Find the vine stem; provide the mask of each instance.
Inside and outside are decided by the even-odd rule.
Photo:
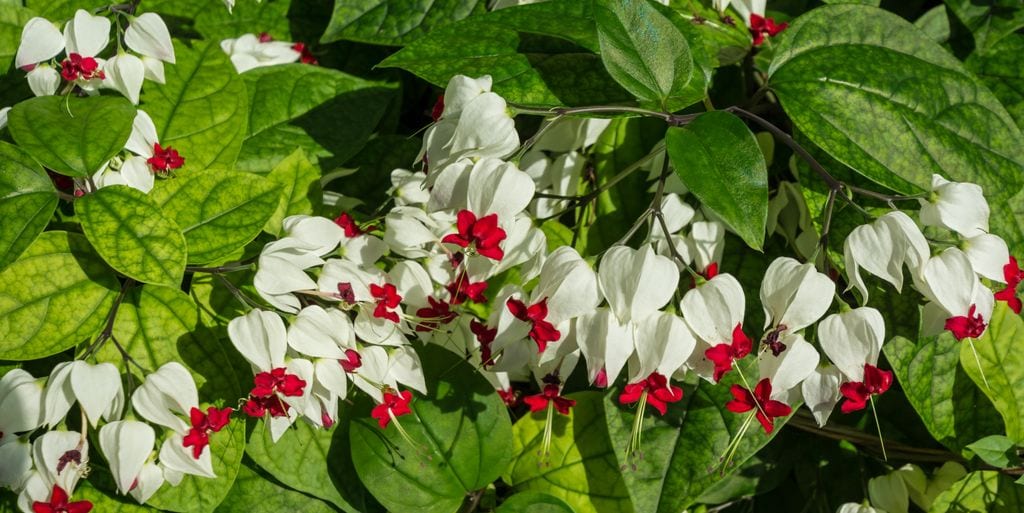
[[[661,119],[673,126],[679,126],[687,124],[701,114],[674,114],[636,107],[626,106],[594,106],[550,108],[551,109],[536,108],[510,103],[509,106],[519,113],[531,115],[552,116],[552,115],[560,117],[569,115],[590,114],[636,114]]]
[[[119,308],[124,301],[130,288],[136,282],[129,278],[122,283],[121,288],[109,312],[105,322],[104,328],[96,339],[87,349],[80,359],[84,360],[96,352],[102,345],[105,341],[113,337],[113,330]]]

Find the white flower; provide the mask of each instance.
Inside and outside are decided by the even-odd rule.
[[[519,136],[504,99],[490,91],[491,80],[489,76],[474,79],[461,75],[456,75],[449,82],[445,95],[443,112],[439,120],[426,131],[420,156],[424,156],[432,170],[440,170],[462,158],[478,159],[487,157],[502,158],[511,154],[519,145]]]
[[[729,274],[719,274],[703,284],[692,289],[685,294],[680,304],[680,310],[686,323],[700,342],[686,364],[707,381],[716,381],[715,374],[719,377],[731,367],[731,360],[721,362],[717,372],[715,363],[706,357],[707,350],[720,345],[729,346],[733,358],[741,358],[750,352],[749,341],[741,330],[745,309],[745,295],[739,282]]]
[[[425,175],[422,173],[409,171],[404,169],[396,169],[391,172],[391,178],[392,188],[387,192],[394,197],[396,206],[413,205],[424,205],[429,199],[431,194],[424,185]]]
[[[17,440],[17,433],[32,431],[43,424],[42,410],[43,389],[29,373],[21,369],[12,369],[0,378],[0,447]]]
[[[355,348],[356,337],[350,320],[347,314],[337,309],[325,310],[322,306],[314,305],[305,308],[300,311],[287,331],[287,339],[289,347],[298,352],[311,357],[339,360],[347,358],[345,350]]]
[[[931,258],[923,264],[919,274],[915,276],[915,286],[931,302],[925,305],[922,322],[925,336],[936,333],[944,329],[950,329],[958,339],[980,337],[986,328],[994,307],[994,297],[990,290],[980,282],[966,254],[958,248],[948,248],[938,255]]]
[[[32,468],[32,449],[27,439],[22,439],[10,436],[10,443],[0,444],[0,461],[5,462],[0,467],[0,486],[7,487],[15,491],[20,490],[28,477]]]
[[[137,105],[145,76],[145,66],[141,58],[127,53],[120,53],[104,62],[104,85],[118,91],[133,103]]]
[[[178,362],[168,362],[146,377],[145,381],[136,389],[132,396],[132,406],[139,415],[149,421],[171,429],[180,434],[185,435],[192,426],[181,417],[190,415],[191,409],[199,406],[197,387],[190,372]]]
[[[800,386],[802,382],[814,372],[818,365],[820,358],[818,351],[799,334],[790,334],[786,339],[787,349],[779,355],[775,355],[770,352],[762,352],[758,359],[760,378],[769,378],[772,385],[772,398],[788,403],[792,402],[789,392]]]
[[[66,415],[71,406],[77,401],[85,413],[91,425],[95,427],[100,418],[107,420],[119,418],[124,399],[120,373],[113,364],[105,363],[93,365],[81,360],[58,363],[51,372],[46,389],[44,403],[44,425],[51,426],[58,424]]]
[[[697,342],[692,332],[681,317],[665,312],[658,312],[643,319],[638,325],[634,342],[636,348],[635,359],[630,360],[629,382],[634,383],[654,373],[669,377],[684,366],[694,352]]]
[[[921,231],[905,213],[896,210],[882,216],[872,224],[858,226],[851,231],[844,243],[844,259],[850,283],[849,288],[857,287],[866,302],[869,296],[867,287],[860,275],[861,268],[893,285],[900,292],[903,280],[903,266],[907,265],[911,271],[916,273],[923,262],[929,258],[930,254],[927,241]]]
[[[129,48],[143,56],[149,57],[172,64],[176,62],[173,44],[167,26],[159,15],[155,13],[145,13],[130,19],[129,26],[124,33],[124,42]]]
[[[245,34],[236,39],[226,39],[221,42],[221,49],[228,54],[239,74],[254,68],[297,62],[301,56],[301,52],[295,50],[292,43],[281,41],[261,41],[255,34]]]
[[[165,480],[165,470],[155,463],[151,462],[146,462],[139,473],[135,482],[135,486],[128,493],[140,503],[145,503],[156,493],[163,484]]]
[[[981,233],[968,238],[962,242],[961,247],[976,273],[981,276],[1000,283],[1005,283],[1003,268],[1009,260],[1010,255],[1006,242],[1000,237],[993,234]]]
[[[835,283],[825,275],[816,271],[812,263],[801,264],[792,258],[782,257],[774,260],[767,269],[761,287],[760,296],[765,313],[765,329],[770,326],[779,331],[794,333],[812,324],[824,314],[831,304],[835,289]]]
[[[89,447],[88,440],[78,432],[68,431],[48,431],[33,442],[33,456],[34,468],[45,485],[47,497],[53,485],[58,485],[70,495],[88,467],[89,459],[88,451]]]
[[[750,26],[750,20],[752,13],[764,17],[767,0],[735,0],[731,2],[733,7],[737,10],[743,19],[746,25]]]
[[[855,382],[863,382],[865,364],[876,365],[884,340],[885,327],[883,317],[878,310],[868,307],[861,307],[842,313],[829,315],[818,324],[818,340],[826,355],[849,380]]]
[[[951,182],[938,175],[933,175],[931,194],[927,200],[921,199],[920,219],[923,225],[943,227],[954,231],[965,237],[969,237],[988,232],[990,209],[980,186],[970,183]]]
[[[131,420],[111,422],[105,425],[99,430],[99,445],[107,460],[115,482],[121,494],[127,494],[139,476],[154,447],[155,433],[152,427],[145,423]]]
[[[634,351],[635,326],[629,321],[621,325],[609,308],[601,307],[590,313],[583,314],[575,320],[575,328],[576,340],[581,354],[587,362],[589,382],[600,387],[605,387],[614,382]]]
[[[77,9],[73,19],[66,24],[63,33],[67,54],[76,53],[84,57],[95,57],[108,45],[111,22],[107,17],[93,15],[82,9]]]
[[[40,17],[34,17],[29,20],[23,29],[15,60],[15,67],[20,68],[34,65],[52,59],[64,51],[65,45],[64,38],[57,26],[48,20]]]
[[[48,96],[56,94],[61,82],[62,78],[59,72],[53,67],[46,64],[39,64],[27,74],[27,78],[30,89],[35,96]]]
[[[643,249],[637,250],[624,246],[615,246],[608,250],[602,258],[598,273],[599,283],[610,308],[615,314],[621,324],[627,323],[631,320],[639,321],[663,307],[670,301],[677,288],[679,277],[678,269],[671,259],[656,254],[650,245],[644,245]]]
[[[823,368],[817,368],[802,381],[801,390],[804,403],[811,412],[820,427],[825,426],[835,406],[841,398],[840,387],[843,378],[838,368],[834,366],[830,366]]]

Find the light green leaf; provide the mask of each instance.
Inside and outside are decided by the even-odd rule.
[[[547,493],[564,501],[577,513],[630,513],[634,510],[606,428],[601,394],[594,392],[581,392],[567,395],[577,402],[568,416],[555,415],[549,457],[540,456],[545,425],[545,412],[531,413],[518,420],[513,428],[513,460],[502,479],[518,492],[531,491]]]
[[[551,495],[544,493],[528,491],[512,495],[495,510],[495,513],[574,513],[572,508],[560,499]]]
[[[665,111],[673,111],[692,103],[703,95],[703,90],[696,92],[687,90],[695,72],[689,43],[684,35],[670,19],[646,0],[594,0],[594,14],[599,40],[602,61],[612,78],[639,99]]]
[[[271,513],[292,512],[315,513],[332,513],[336,511],[326,503],[304,494],[284,487],[262,476],[254,470],[247,466],[242,466],[233,487],[221,506],[216,509],[217,513]]]
[[[369,401],[363,398],[354,415],[350,430],[352,458],[358,476],[378,501],[391,511],[414,511],[426,513],[454,513],[468,494],[486,487],[495,480],[507,465],[510,457],[511,427],[506,407],[491,385],[464,360],[438,346],[428,346],[419,350],[428,389],[427,397],[416,395],[410,406],[414,414],[400,417],[399,422],[418,447],[413,447],[402,437],[393,422],[384,430],[371,418]]]
[[[84,232],[96,251],[111,267],[129,277],[141,282],[176,287],[181,283],[186,263],[186,240],[177,224],[163,214],[153,200],[144,193],[126,186],[117,185],[103,188],[84,196],[75,202],[76,210]]]
[[[211,170],[202,172],[194,171],[163,183],[152,191],[151,198],[166,219],[172,220],[181,230],[187,243],[189,262],[198,264],[209,263],[229,255],[254,239],[279,206],[280,193],[272,182],[262,177],[241,173]]]
[[[116,486],[107,468],[91,468],[88,480],[84,479],[77,485],[70,501],[87,500],[93,504],[93,510],[108,513],[148,513],[154,510],[144,505],[139,505],[132,497],[118,495],[114,492],[106,492],[94,486],[94,482],[101,479],[113,489]],[[4,511],[1,506],[0,511]]]
[[[99,7],[103,7],[110,4],[105,0],[26,0],[24,5],[34,11],[37,15],[60,23],[71,19],[77,9],[92,10]]]
[[[135,361],[148,371],[154,371],[162,365],[171,361],[180,361],[178,345],[193,344],[192,334],[197,325],[198,312],[195,304],[189,296],[179,290],[160,286],[144,285],[130,291],[120,306],[114,323],[113,336]],[[122,370],[140,371],[135,366],[124,367],[121,353],[113,343],[106,342],[96,354],[98,359],[115,363],[122,366]]]
[[[988,328],[983,336],[978,340],[965,339],[961,345],[960,356],[961,365],[974,382],[989,398],[1002,416],[1005,424],[1007,437],[1019,443],[1024,442],[1024,321],[1002,302],[997,302]]]
[[[355,479],[349,445],[349,420],[346,413],[352,410],[345,407],[338,414],[343,416],[331,430],[318,429],[305,422],[298,422],[275,443],[271,439],[269,429],[262,420],[257,424],[250,437],[246,452],[259,467],[285,485],[328,502],[347,512],[363,512],[376,507],[372,498],[359,481]]]
[[[1000,42],[1003,38],[1024,27],[1024,4],[1016,0],[988,0],[980,2],[976,0],[946,0],[945,4],[973,34],[976,52],[987,52]]]
[[[117,293],[118,285],[113,273],[95,253],[83,236],[59,231],[42,233],[24,252],[20,258],[0,273],[0,359],[13,360],[32,360],[55,354],[93,337],[99,332]]]
[[[730,113],[719,111],[703,114],[684,127],[670,127],[666,136],[667,151],[677,175],[702,204],[714,212],[752,248],[759,250],[763,247],[768,206],[767,165],[754,136],[742,121]]]
[[[266,0],[258,2],[237,1],[231,12],[224,8],[223,0],[206,0],[204,8],[194,14],[196,30],[208,40],[218,41],[229,38],[235,38],[248,33],[266,33],[277,40],[292,41],[288,13],[292,0]],[[203,0],[191,0],[200,5]]]
[[[334,2],[334,10],[321,42],[328,43],[344,39],[368,43],[395,46],[405,45],[437,27],[465,18],[471,15],[486,12],[487,1],[481,0],[440,0],[425,2],[421,0],[347,0]]]
[[[810,140],[844,164],[880,184],[902,193],[914,193],[929,189],[932,174],[939,174],[951,180],[973,182],[983,186],[994,211],[1009,212],[1008,201],[1024,184],[1024,137],[1002,105],[960,62],[915,27],[895,14],[867,6],[840,5],[817,8],[797,19],[784,34],[771,64],[769,82],[792,121]],[[1024,243],[1024,212],[992,217],[992,229],[1016,247]]]
[[[1001,435],[990,435],[966,446],[967,449],[987,464],[1000,468],[1010,467],[1011,462],[1015,463],[1019,461],[1015,451],[1016,445],[1013,441],[1006,437]]]
[[[206,43],[197,42],[192,48],[180,43],[175,44],[176,65],[165,65],[166,84],[148,83],[142,96],[142,108],[153,118],[162,147],[170,146],[178,150],[185,160],[185,166],[177,172],[181,174],[214,166],[230,168],[238,156],[246,131],[246,124],[249,105],[246,87],[216,40]]]
[[[987,54],[972,53],[965,62],[966,67],[979,77],[984,84],[991,90],[1007,109],[1010,114],[1016,121],[1018,126],[1024,126],[1024,70],[1020,64],[1020,56],[1024,54],[1024,34],[1013,34],[1003,39]]]
[[[980,471],[971,473],[955,483],[951,487],[936,498],[929,509],[929,513],[1015,513],[1021,511],[1024,506],[1024,488],[1014,483],[1012,478],[994,471]]]
[[[938,5],[927,11],[918,18],[913,24],[920,29],[936,42],[941,44],[945,42],[949,39],[951,32],[948,12],[944,5]]]
[[[275,166],[268,176],[268,180],[280,194],[281,201],[277,209],[267,222],[264,228],[267,232],[276,235],[280,233],[282,220],[288,216],[301,214],[310,215],[321,205],[323,193],[320,184],[320,170],[306,156],[302,149],[298,149]]]
[[[74,97],[43,96],[24,101],[14,106],[9,113],[8,122],[11,135],[17,144],[45,167],[65,175],[76,177],[87,177],[95,173],[112,157],[123,150],[131,131],[136,110],[125,98],[112,96]]]
[[[248,133],[236,169],[266,174],[297,148],[302,148],[311,159],[320,158],[326,169],[346,161],[360,150],[373,132],[396,92],[395,84],[365,80],[331,69],[301,64],[293,64],[253,69],[243,74],[250,96],[251,111],[249,115]]]
[[[10,6],[4,6],[0,11],[0,70],[8,70],[12,63],[20,43],[22,30],[27,21],[35,15],[32,11],[19,5],[14,5]]]
[[[940,336],[927,338],[916,344],[906,338],[896,337],[882,348],[902,388],[907,399],[916,411],[931,435],[938,441],[958,454],[967,444],[984,436],[1002,432],[1002,423],[998,413],[960,366],[961,344],[947,331]]]
[[[615,394],[607,396],[605,403],[605,416],[614,451],[621,465],[635,465],[636,470],[624,471],[622,475],[637,513],[676,512],[686,509],[713,485],[732,473],[773,438],[781,429],[786,419],[776,419],[774,433],[767,435],[756,421],[751,423],[736,451],[731,468],[718,468],[729,443],[735,437],[750,414],[738,414],[727,411],[724,404],[733,399],[729,387],[741,383],[735,371],[728,374],[716,385],[701,380],[694,389],[687,388],[684,393],[685,403],[670,404],[666,416],[658,416],[647,409],[642,433],[643,459],[636,461],[626,459],[627,446],[635,416],[636,409],[614,404]],[[752,365],[746,365],[744,371],[748,376],[757,374]]]
[[[405,69],[436,85],[444,87],[452,76],[459,74],[471,76],[492,75],[494,91],[513,103],[541,106],[598,104],[617,103],[631,100],[633,96],[615,84],[595,53],[599,48],[589,2],[576,0],[557,0],[496,11],[457,22],[435,30],[387,58],[379,66]]]
[[[36,238],[44,229],[55,211],[58,199],[51,180],[32,158],[17,147],[6,143],[0,143],[0,218],[3,222],[0,226],[0,271],[5,268],[14,261]]]

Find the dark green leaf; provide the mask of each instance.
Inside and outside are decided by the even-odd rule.
[[[560,499],[545,493],[527,491],[515,494],[510,497],[495,510],[495,513],[573,513],[573,509]]]
[[[142,96],[142,107],[154,120],[161,145],[176,148],[185,160],[185,166],[179,173],[205,169],[214,165],[230,169],[234,164],[246,133],[246,124],[249,105],[245,86],[216,40],[208,43],[197,43],[193,49],[181,44],[175,44],[176,64],[165,66],[166,84],[148,83]]]
[[[144,193],[126,186],[117,185],[103,188],[81,198],[74,204],[85,235],[97,252],[111,267],[129,277],[141,282],[176,287],[181,283],[186,263],[186,240],[177,224],[163,214],[156,203]]]
[[[32,360],[58,353],[98,334],[116,295],[118,286],[113,273],[95,253],[83,236],[59,231],[42,233],[24,252],[20,258],[0,273],[0,359],[15,360]]]
[[[273,513],[292,512],[315,513],[332,513],[336,511],[326,503],[304,494],[284,487],[266,478],[247,466],[242,466],[232,489],[221,505],[215,510],[219,513]]]
[[[771,66],[769,82],[793,122],[814,143],[864,176],[899,192],[913,193],[929,189],[932,174],[939,174],[951,180],[975,182],[984,188],[994,211],[1007,212],[1010,199],[1024,184],[1024,162],[1020,150],[1024,143],[1020,131],[1002,105],[963,65],[911,24],[893,14],[868,6],[843,5],[818,8],[801,17],[786,31]],[[993,230],[1015,246],[1024,243],[1024,212],[992,217]]]
[[[164,218],[172,221],[180,227],[188,246],[188,261],[197,264],[209,263],[230,255],[254,239],[279,206],[281,192],[271,181],[261,177],[243,173],[216,171],[194,171],[160,184],[151,194],[152,200],[163,214]]]
[[[437,27],[465,18],[471,14],[485,12],[486,2],[482,0],[346,0],[334,2],[334,8],[330,21],[321,41],[327,43],[343,39],[368,43],[397,46],[407,44]]]
[[[36,238],[43,231],[53,214],[58,200],[55,190],[50,179],[31,157],[18,148],[6,143],[0,143],[0,218],[3,222],[0,226],[0,271],[5,268],[14,261]]]
[[[704,113],[683,128],[671,127],[666,135],[667,151],[677,175],[702,204],[714,212],[752,248],[759,250],[763,247],[768,204],[767,171],[766,163],[754,136],[742,121],[726,111]]]
[[[265,174],[297,148],[302,148],[309,157],[330,161],[321,163],[328,169],[345,161],[357,153],[363,146],[376,127],[396,92],[393,84],[365,80],[334,70],[301,64],[294,64],[253,69],[242,75],[248,87],[252,109],[249,115],[248,134],[236,168]]]
[[[511,427],[506,407],[491,385],[465,361],[439,346],[429,346],[419,351],[429,393],[426,397],[416,395],[410,406],[414,414],[398,418],[402,426],[417,446],[412,448],[393,423],[383,430],[369,415],[370,403],[363,397],[352,422],[350,436],[353,463],[359,477],[378,501],[391,511],[418,511],[428,513],[450,513],[455,511],[468,493],[484,488],[495,480],[509,462]]]
[[[1020,460],[1016,455],[1016,445],[1013,441],[1006,437],[1001,435],[990,435],[966,446],[967,448],[983,461],[988,464],[1000,468],[1009,467],[1011,462],[1015,463]]]
[[[567,396],[577,402],[568,416],[554,415],[550,452],[548,456],[540,456],[545,426],[545,412],[535,412],[521,418],[513,427],[513,461],[502,479],[518,491],[536,491],[552,495],[566,502],[575,513],[631,513],[633,509],[605,423],[601,393],[593,392],[579,392]]]
[[[977,385],[989,398],[1002,416],[1005,424],[1007,437],[1017,442],[1024,442],[1024,321],[1002,302],[997,302],[991,321],[984,335],[977,340],[965,339],[961,345],[960,360],[964,369]]]
[[[492,75],[494,91],[514,103],[543,106],[617,103],[630,100],[632,96],[614,83],[595,53],[599,48],[589,2],[573,0],[557,0],[496,11],[467,19],[438,29],[407,46],[383,61],[379,66],[405,69],[438,86],[445,86],[451,77],[457,74],[472,76]]]
[[[643,458],[638,461],[626,458],[627,446],[635,416],[635,410],[614,404],[614,393],[605,400],[605,416],[615,453],[622,465],[636,466],[634,470],[622,473],[637,513],[676,512],[684,510],[713,485],[734,471],[778,433],[785,419],[777,419],[773,433],[767,436],[757,422],[750,423],[735,453],[732,466],[724,469],[718,468],[730,442],[739,432],[750,414],[736,414],[725,409],[725,404],[732,399],[730,385],[740,383],[737,372],[730,372],[717,385],[701,381],[693,388],[687,387],[684,393],[685,403],[670,404],[667,414],[662,418],[646,410],[642,434]],[[747,364],[745,372],[750,376],[752,366]]]
[[[131,131],[136,112],[132,104],[122,97],[100,96],[83,98],[71,97],[46,96],[31,99],[15,105],[9,113],[8,123],[11,135],[17,144],[45,167],[65,175],[77,177],[90,177],[116,154],[122,151]]]
[[[945,4],[973,34],[976,50],[980,52],[986,52],[999,43],[1001,39],[1024,27],[1024,4],[1017,0],[946,0]]]
[[[741,61],[747,54],[751,47],[752,39],[749,31],[744,24],[735,22],[735,16],[732,23],[726,23],[716,10],[699,2],[688,2],[672,5],[681,17],[693,26],[700,35],[704,45],[704,52],[717,60],[717,66],[727,66]]]
[[[612,78],[639,99],[665,111],[672,111],[687,106],[703,96],[703,90],[695,91],[687,89],[695,73],[689,42],[671,20],[646,0],[594,0],[594,14],[599,40],[602,61]]]
[[[884,352],[908,400],[917,412],[929,432],[936,440],[958,453],[969,443],[981,437],[1001,431],[1001,420],[990,402],[964,372],[960,366],[961,344],[947,331],[940,336],[927,338],[916,344],[902,337],[896,337],[884,346]]]
[[[944,5],[938,5],[921,15],[913,24],[927,34],[931,39],[940,44],[945,42],[949,39],[951,31],[947,10]]]
[[[231,12],[224,8],[223,0],[205,0],[205,7],[194,16],[196,30],[209,40],[221,40],[229,38],[235,38],[248,33],[266,33],[275,39],[289,41],[291,37],[287,15],[292,0],[264,0],[259,2],[237,1]],[[198,4],[204,3],[203,0],[191,0]]]
[[[981,80],[995,95],[999,99],[1016,121],[1018,126],[1024,126],[1024,68],[1020,64],[1020,56],[1024,54],[1024,34],[1014,34],[1005,38],[987,54],[972,53],[965,62],[966,67],[977,75]]]

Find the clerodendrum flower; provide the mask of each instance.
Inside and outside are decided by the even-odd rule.
[[[958,248],[948,248],[938,255],[931,258],[923,264],[920,274],[915,276],[915,284],[920,292],[930,301],[925,307],[923,313],[923,322],[925,334],[934,334],[944,329],[951,331],[958,340],[979,338],[985,331],[993,310],[995,298],[989,289],[980,282],[966,254]]]
[[[846,382],[841,385],[840,390],[845,400],[841,408],[844,414],[864,409],[870,397],[884,393],[892,383],[892,372],[879,369],[876,365],[884,339],[884,321],[879,311],[869,307],[861,307],[846,312],[827,316],[818,326],[818,337],[821,345],[826,354],[846,378]]]
[[[931,256],[927,241],[921,231],[907,215],[899,210],[880,216],[874,223],[858,226],[851,231],[844,243],[844,260],[850,284],[848,288],[857,287],[866,302],[869,298],[868,289],[859,273],[861,268],[893,285],[899,292],[902,286],[904,265],[908,266],[912,273],[917,273],[921,265]]]
[[[733,399],[725,404],[728,410],[735,413],[742,413],[755,411],[754,415],[767,435],[774,431],[774,418],[787,416],[793,411],[790,406],[780,401],[773,399],[773,388],[769,378],[763,378],[757,384],[752,392],[746,388],[733,384],[730,389]]]
[[[812,263],[801,264],[791,258],[784,257],[775,259],[769,266],[761,285],[760,297],[765,313],[765,329],[771,328],[766,334],[763,342],[775,357],[781,354],[792,343],[788,340],[801,330],[817,321],[827,310],[831,304],[835,289],[835,283],[827,276],[817,271]]]
[[[693,356],[697,361],[692,361],[691,366],[705,379],[717,381],[733,367],[733,362],[748,355],[752,349],[752,342],[743,331],[742,324],[745,308],[745,299],[742,287],[736,279],[729,274],[719,274],[706,282],[688,291],[681,301],[680,309],[686,322],[694,334],[701,342]]]

